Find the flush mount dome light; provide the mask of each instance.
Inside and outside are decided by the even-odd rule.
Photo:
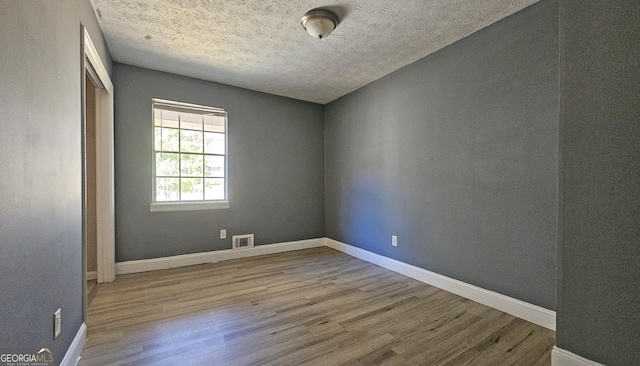
[[[321,39],[329,35],[335,28],[338,24],[338,18],[332,11],[317,9],[319,10],[312,10],[308,12],[302,17],[301,24],[306,31],[314,38]]]

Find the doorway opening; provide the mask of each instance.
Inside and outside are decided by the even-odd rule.
[[[114,210],[114,164],[113,130],[114,126],[113,115],[113,85],[86,29],[82,27],[82,133],[82,180],[83,194],[82,211],[83,291],[83,317],[86,322],[86,311],[92,295],[98,289],[97,284],[115,280],[115,233]]]
[[[86,295],[87,306],[89,306],[99,287],[97,283],[97,211],[96,178],[97,165],[96,152],[96,95],[99,90],[88,71],[85,74],[85,116],[86,120],[85,125],[85,145],[86,151],[85,155],[86,203],[86,270],[87,290]]]

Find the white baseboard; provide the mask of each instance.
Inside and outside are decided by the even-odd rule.
[[[86,277],[87,281],[92,280],[96,280],[97,278],[97,271],[88,271],[86,275]]]
[[[141,260],[122,262],[116,263],[116,271],[117,275],[173,268],[262,255],[326,246],[420,281],[526,320],[555,331],[556,312],[547,309],[463,282],[396,260],[327,238],[313,239],[256,246],[252,248],[233,250],[232,249]]]
[[[606,365],[593,361],[589,360],[573,353],[564,349],[555,346],[552,350],[551,356],[552,360],[551,365],[554,366],[604,366]]]
[[[460,281],[393,259],[327,238],[325,240],[327,246],[366,261],[452,293],[496,309],[555,331],[556,323],[556,312],[513,298]]]
[[[80,327],[70,346],[60,364],[60,366],[76,366],[80,359],[81,353],[85,345],[86,341],[86,324],[83,322]]]
[[[256,256],[325,246],[325,238],[313,239],[264,245],[260,245],[250,248],[233,250],[233,249],[214,251],[150,259],[129,261],[116,263],[116,271],[117,275],[157,270],[209,263],[213,263],[226,260]]]

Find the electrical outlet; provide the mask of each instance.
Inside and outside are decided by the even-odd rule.
[[[392,246],[393,246],[397,247],[398,243],[397,241],[397,237],[396,235],[392,235]]]
[[[221,229],[220,232],[220,239],[226,239],[227,235],[227,233],[226,229]]]
[[[60,334],[61,330],[61,309],[58,309],[54,314],[54,340]]]

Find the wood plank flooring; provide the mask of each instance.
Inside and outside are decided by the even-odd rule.
[[[311,249],[189,267],[119,276],[115,282],[101,285],[88,310],[88,340],[79,365],[417,365],[550,365],[550,351],[555,342],[555,333],[541,327],[328,248]]]
[[[90,305],[98,290],[100,286],[100,284],[98,284],[96,280],[88,280],[87,283],[87,304]]]

